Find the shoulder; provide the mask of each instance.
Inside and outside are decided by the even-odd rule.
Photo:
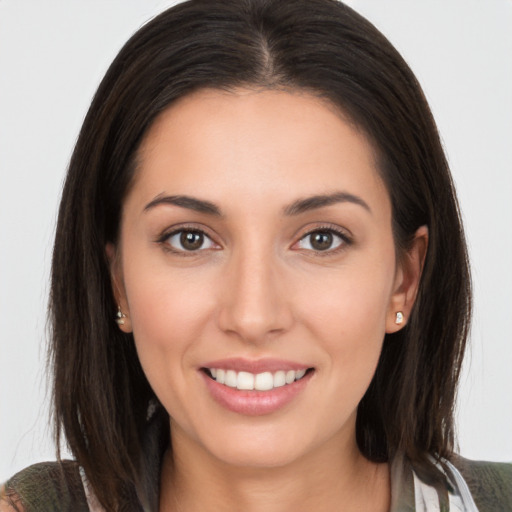
[[[52,510],[67,511],[87,511],[88,507],[78,465],[75,461],[62,461],[60,462],[46,462],[33,465],[19,472],[6,482],[0,505],[0,512],[10,512],[14,511],[25,512],[38,511],[43,512]]]
[[[14,496],[8,495],[5,485],[0,485],[0,512],[25,512],[20,508],[16,505],[16,500]]]
[[[459,456],[454,456],[451,461],[460,472],[464,478],[470,490],[476,505],[481,512],[502,512],[506,510],[512,510],[512,463],[501,463],[482,461],[472,461]]]

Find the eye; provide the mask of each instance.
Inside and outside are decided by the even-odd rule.
[[[199,230],[181,229],[183,230],[176,231],[165,237],[165,243],[170,246],[173,250],[181,252],[191,252],[216,248],[217,246],[205,233]]]
[[[309,233],[300,239],[298,243],[298,248],[301,249],[311,250],[321,252],[332,251],[349,242],[346,236],[331,229],[319,229]]]

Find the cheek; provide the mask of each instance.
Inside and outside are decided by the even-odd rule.
[[[205,340],[205,331],[210,332],[208,322],[212,301],[203,282],[193,279],[176,269],[141,271],[139,266],[133,280],[128,280],[126,286],[136,350],[143,370],[154,392],[169,413],[182,425],[192,425],[194,414],[187,405],[191,401],[190,394],[195,385],[197,357],[201,350],[201,340]]]
[[[333,383],[344,390],[350,388],[355,392],[353,397],[357,399],[357,394],[363,395],[372,378],[379,359],[385,334],[387,313],[390,301],[394,272],[394,265],[392,261],[389,265],[377,263],[371,265],[349,266],[329,273],[328,278],[311,280],[302,298],[302,315],[309,330],[329,360],[327,367],[333,374]]]
[[[138,334],[154,343],[165,346],[190,338],[194,338],[195,330],[199,328],[206,309],[211,307],[212,301],[209,295],[209,288],[204,280],[197,276],[192,277],[178,270],[172,269],[162,272],[154,272],[138,273],[137,278],[130,282],[126,283],[126,287],[134,334]]]
[[[385,333],[385,322],[391,296],[391,272],[381,272],[366,268],[360,269],[353,267],[330,273],[324,283],[317,279],[304,293],[304,309],[307,313],[312,327],[320,330],[331,331],[333,336],[339,340],[359,338],[361,344],[371,342],[371,338],[376,338],[381,341]]]
[[[140,264],[135,257],[124,266],[125,286],[135,343],[141,364],[155,392],[161,397],[158,389],[173,389],[177,391],[186,385],[182,382],[184,371],[191,366],[191,356],[203,337],[205,328],[213,302],[211,295],[211,287],[205,284],[206,276],[196,276],[202,271],[194,270],[194,278],[188,270],[172,268],[166,265],[152,265],[149,259]]]

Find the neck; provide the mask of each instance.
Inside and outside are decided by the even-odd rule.
[[[277,467],[266,467],[234,466],[212,457],[179,432],[173,429],[173,452],[167,451],[162,472],[160,506],[160,512],[173,511],[185,512],[199,510],[206,512],[221,510],[227,512],[243,510],[247,512],[281,512],[288,509],[297,512],[316,510],[338,511],[342,502],[344,511],[371,510],[377,512],[389,511],[390,497],[389,471],[387,464],[378,464],[368,461],[359,451],[354,438],[341,443],[338,438],[311,453],[306,454],[291,463]]]

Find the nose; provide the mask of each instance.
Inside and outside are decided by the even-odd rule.
[[[220,299],[219,326],[224,332],[237,336],[242,340],[252,344],[259,344],[264,343],[286,331],[291,327],[293,320],[290,297],[286,290],[284,271],[279,265],[271,250],[264,251],[260,250],[250,254],[242,251],[232,257],[227,269]]]

